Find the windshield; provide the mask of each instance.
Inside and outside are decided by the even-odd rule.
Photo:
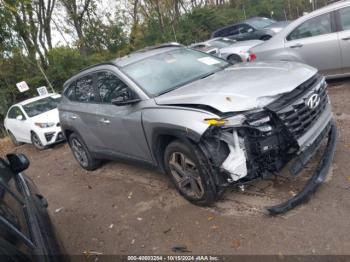
[[[29,117],[33,117],[46,112],[54,109],[58,107],[57,106],[61,99],[60,97],[52,98],[54,97],[47,97],[36,101],[23,105],[23,108]]]
[[[260,19],[254,20],[249,21],[249,25],[250,24],[257,29],[262,29],[274,23],[275,23],[277,22],[271,19],[265,18],[264,19]]]
[[[217,48],[221,49],[222,48],[228,47],[234,44],[236,41],[229,39],[215,39],[217,40],[213,40],[209,42],[210,45]]]
[[[215,57],[198,51],[183,48],[170,51],[149,57],[124,67],[123,71],[139,85],[148,94],[152,96],[157,96],[175,89],[183,85],[201,78],[203,78],[218,71],[222,70],[230,64],[221,59]]]

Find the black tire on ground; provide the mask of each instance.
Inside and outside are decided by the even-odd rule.
[[[70,135],[68,139],[70,147],[75,158],[81,166],[83,168],[89,171],[92,171],[96,169],[100,166],[101,162],[100,160],[94,158],[81,137],[74,133]]]
[[[35,132],[31,132],[31,141],[35,148],[39,150],[44,150],[48,148],[47,146],[43,146],[41,141],[39,137]]]
[[[199,159],[195,152],[196,152],[195,146],[189,146],[180,140],[176,140],[169,144],[165,150],[164,157],[164,164],[166,172],[171,178],[180,194],[186,199],[195,205],[206,206],[212,204],[217,198],[216,190],[208,173]]]
[[[16,137],[12,134],[12,132],[8,130],[8,134],[10,138],[12,143],[13,143],[14,146],[19,146],[23,143],[17,141]]]
[[[235,64],[243,62],[242,61],[241,57],[237,55],[234,54],[230,55],[227,59],[227,61],[231,63],[231,64]]]

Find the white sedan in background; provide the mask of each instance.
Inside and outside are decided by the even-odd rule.
[[[243,62],[247,62],[249,57],[249,49],[250,49],[264,42],[265,41],[257,40],[238,41],[223,37],[219,37],[208,40],[204,42],[197,43],[190,45],[190,47],[201,51],[215,55],[224,59],[228,61],[233,64]],[[217,49],[217,52],[214,53],[210,50]]]
[[[57,106],[60,101],[61,96],[57,94],[50,94],[48,95],[35,97],[11,106],[5,118],[4,125],[14,145],[18,145],[21,143],[32,143],[37,149],[42,150],[46,148],[50,145],[64,140],[64,136],[62,135],[59,120],[59,116]]]

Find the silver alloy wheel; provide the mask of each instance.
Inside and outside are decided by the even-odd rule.
[[[71,142],[71,147],[74,154],[74,155],[78,161],[82,166],[87,167],[88,165],[88,160],[86,152],[82,145],[77,139],[73,138]]]
[[[204,194],[204,189],[201,177],[200,177],[198,168],[197,168],[196,164],[182,153],[178,152],[175,152],[170,156],[169,163],[170,170],[177,184],[181,191],[190,197],[198,199],[202,198]]]

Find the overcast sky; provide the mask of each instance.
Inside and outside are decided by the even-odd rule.
[[[76,38],[76,34],[73,28],[69,26],[66,22],[67,21],[66,17],[66,13],[64,9],[60,4],[56,2],[56,7],[53,14],[53,22],[51,26],[52,28],[52,37],[53,45],[56,46],[67,45],[71,45]],[[100,0],[96,1],[98,8],[98,14],[109,12],[114,15],[118,4],[119,9],[125,7],[127,0]],[[65,28],[69,30],[65,32]],[[60,30],[56,29],[59,28]]]

